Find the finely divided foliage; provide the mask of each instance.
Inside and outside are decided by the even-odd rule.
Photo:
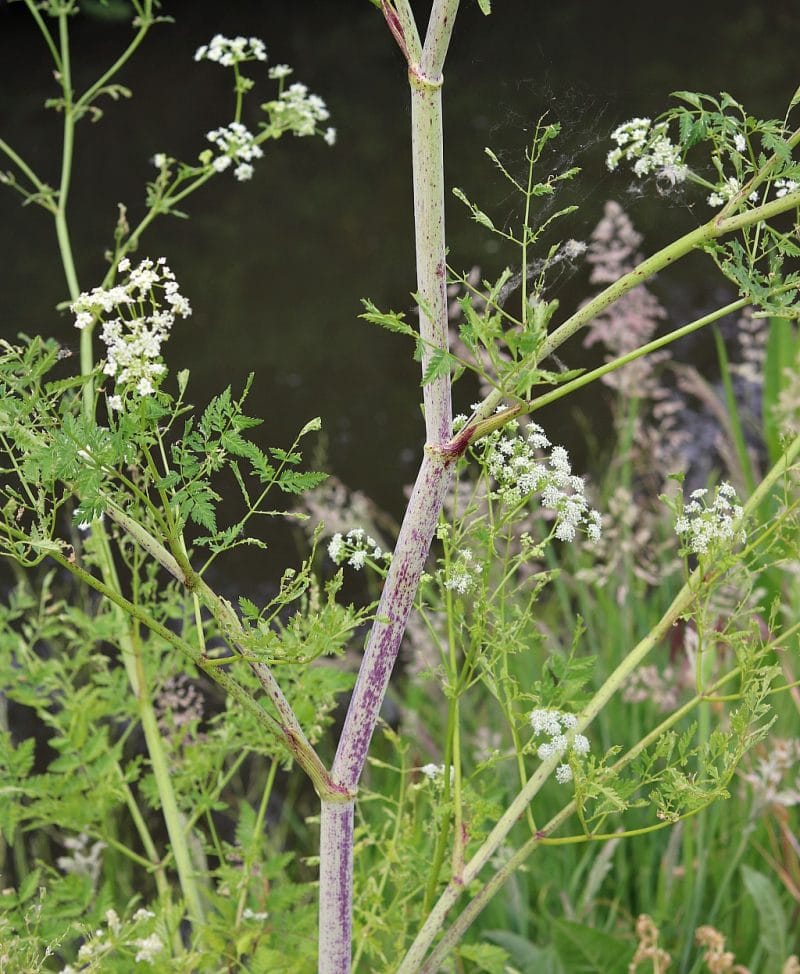
[[[731,96],[676,92],[679,105],[655,119],[635,118],[612,131],[607,163],[667,193],[693,191],[718,213],[650,258],[620,205],[611,202],[588,243],[557,232],[577,207],[559,199],[580,170],[551,165],[558,124],[540,119],[526,149],[522,175],[487,148],[489,162],[520,199],[521,218],[502,225],[459,189],[453,192],[511,263],[493,279],[445,269],[440,86],[457,0],[434,0],[424,38],[407,0],[374,0],[407,63],[411,82],[420,328],[366,300],[363,318],[411,340],[422,369],[427,444],[400,528],[306,465],[300,447],[322,424],[311,417],[290,444],[266,445],[261,421],[244,410],[254,378],[195,407],[189,372],[170,370],[166,339],[192,308],[165,258],[131,257],[151,224],[228,169],[240,183],[255,179],[268,142],[288,133],[336,142],[325,102],[269,58],[260,38],[217,34],[194,55],[233,72],[234,107],[193,164],[156,152],[144,219],[131,228],[121,207],[104,279],[89,291],[79,288],[66,214],[77,122],[99,115],[96,98],[121,91],[109,81],[157,21],[152,0],[134,0],[136,36],[113,70],[81,93],[72,89],[69,37],[74,0],[27,6],[54,59],[64,130],[60,186],[53,190],[0,136],[0,151],[12,168],[0,180],[52,215],[82,352],[78,363],[46,337],[0,341],[0,553],[14,565],[15,581],[0,609],[0,970],[80,972],[272,970],[289,974],[440,970],[453,950],[463,971],[614,969],[671,963],[660,928],[645,914],[631,930],[630,906],[658,896],[663,918],[689,910],[708,967],[734,961],[723,934],[700,920],[727,922],[741,907],[737,872],[756,905],[759,926],[729,923],[739,950],[795,971],[784,903],[747,843],[771,810],[800,802],[790,776],[800,758],[787,691],[795,688],[797,508],[798,437],[790,366],[797,358],[800,169],[789,120],[800,90],[782,120],[758,120]],[[650,471],[655,482],[679,481],[659,509],[630,453],[659,432],[642,428],[668,399],[659,382],[669,343],[746,306],[749,341],[763,322],[762,354],[729,369],[722,335],[718,342],[725,405],[694,371],[692,388],[724,421],[715,460],[730,479],[695,465]],[[614,390],[618,444],[605,479],[584,477],[529,414],[600,378]],[[658,338],[657,326],[669,316],[642,283],[698,248],[737,290],[732,304]],[[299,563],[280,569],[265,557],[265,583],[235,597],[234,548],[267,548],[277,517],[298,528]],[[563,318],[551,284],[585,260],[600,291]],[[549,360],[584,325],[609,354],[591,373]],[[745,438],[737,374],[763,401],[763,446]],[[509,883],[526,936],[478,918]],[[470,370],[486,394],[452,419],[451,385]],[[712,897],[702,887],[719,821],[727,863]],[[784,818],[774,817],[762,842],[790,858],[796,846]],[[246,116],[247,95],[264,79],[278,86],[274,97]],[[628,875],[615,850],[627,838],[645,866]],[[687,929],[669,927],[687,972],[693,962]],[[405,635],[403,673],[389,683]],[[794,890],[791,862],[774,873]],[[563,413],[564,441],[575,443],[568,410]],[[659,890],[644,881],[659,863]],[[601,849],[575,858],[574,845]]]

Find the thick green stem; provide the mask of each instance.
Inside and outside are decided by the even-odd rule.
[[[130,686],[135,698],[150,761],[161,802],[161,807],[174,856],[176,868],[190,918],[195,928],[204,921],[204,913],[200,892],[190,854],[183,816],[178,807],[171,779],[163,742],[155,714],[140,641],[132,620],[123,617],[121,621],[124,627],[120,639],[121,654]],[[96,539],[100,550],[103,574],[107,585],[117,592],[121,591],[106,533],[101,532]]]

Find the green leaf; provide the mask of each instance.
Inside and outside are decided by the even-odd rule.
[[[508,955],[505,950],[497,946],[483,943],[484,944],[468,944],[461,947],[459,953],[462,959],[467,959],[476,964],[479,970],[484,971],[488,974],[505,974]]]
[[[759,919],[759,940],[764,949],[776,962],[771,968],[777,971],[788,953],[787,940],[787,925],[786,916],[779,897],[772,884],[766,876],[744,864],[741,868],[744,884],[754,903]]]
[[[322,427],[321,417],[315,417],[304,425],[298,434],[298,439],[302,438],[308,433],[314,431],[319,431]]]
[[[593,928],[559,918],[553,922],[553,939],[556,950],[564,968],[572,974],[626,974],[635,949],[632,945]]]
[[[478,4],[481,11],[485,16],[491,15],[491,0],[478,0]]]
[[[376,324],[390,331],[407,335],[411,337],[416,337],[416,331],[402,319],[405,317],[402,313],[392,312],[381,312],[369,299],[362,299],[362,303],[366,309],[359,317],[371,323]]]
[[[439,378],[449,376],[452,369],[457,363],[453,356],[445,350],[436,348],[432,351],[431,356],[422,378],[421,383],[422,387]]]
[[[242,612],[245,618],[252,620],[258,620],[260,613],[258,607],[249,599],[243,596],[240,596],[238,601]]]
[[[481,225],[492,231],[496,230],[495,226],[487,214],[478,208],[475,204],[471,203],[464,193],[458,187],[454,187],[452,191],[454,196],[467,206],[470,210],[475,221]]]
[[[278,478],[277,483],[279,489],[286,493],[295,494],[300,494],[317,486],[326,480],[328,476],[326,473],[309,471],[307,472],[287,471],[283,471]]]

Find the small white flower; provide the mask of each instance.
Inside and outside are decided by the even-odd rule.
[[[562,764],[557,767],[555,774],[556,780],[559,784],[565,784],[570,782],[574,776],[570,765],[566,764]]]
[[[789,179],[780,178],[775,180],[776,197],[781,198],[785,196],[789,193],[797,190],[800,185],[797,181]]]
[[[145,908],[140,908],[133,914],[133,920],[138,922],[147,919],[151,919],[155,917],[155,913]]]
[[[680,160],[680,145],[674,145],[668,135],[668,125],[664,121],[652,126],[650,118],[635,118],[615,129],[611,136],[617,147],[608,153],[606,161],[608,170],[614,171],[622,160],[633,163],[633,171],[637,177],[642,178],[651,174],[667,181],[672,185],[685,180],[688,175],[688,168]]]
[[[561,711],[545,709],[539,709],[532,711],[530,717],[530,721],[535,734],[547,733],[548,735],[553,736],[560,734],[562,727],[562,716]]]
[[[545,761],[558,751],[552,740],[540,745],[537,750],[537,755],[541,761]]]
[[[285,64],[280,64],[274,66],[269,69],[268,74],[269,78],[275,80],[280,80],[287,77],[293,73],[293,69],[289,66]]]
[[[432,763],[429,763],[419,769],[425,776],[432,780],[443,774],[443,765],[436,765]]]
[[[744,153],[746,149],[747,144],[745,136],[741,133],[737,133],[734,137],[734,145],[736,149],[739,153]]]
[[[239,181],[245,181],[252,178],[254,171],[253,166],[249,163],[240,163],[235,170],[234,173],[235,178]]]
[[[139,948],[135,958],[136,963],[141,961],[148,962],[154,960],[164,947],[163,943],[157,934],[152,934],[145,938],[134,941],[134,945]]]
[[[576,753],[582,755],[587,754],[590,749],[590,743],[587,737],[582,734],[576,734],[571,745]]]
[[[262,921],[268,919],[269,913],[265,911],[260,911],[256,912],[248,907],[242,913],[243,918],[251,920]]]
[[[739,181],[736,177],[728,177],[726,181],[718,186],[715,191],[708,196],[707,201],[710,206],[717,207],[722,206],[741,190],[741,185]]]
[[[328,127],[325,132],[323,136],[323,140],[330,146],[335,145],[337,136],[337,130],[333,127]]]
[[[151,395],[167,369],[160,360],[162,344],[168,337],[176,317],[188,317],[191,313],[189,302],[179,293],[176,278],[162,257],[157,262],[145,257],[135,268],[131,266],[129,258],[123,257],[118,264],[118,271],[128,276],[109,289],[98,288],[80,294],[70,307],[76,316],[75,325],[80,328],[96,318],[102,321],[101,340],[107,347],[107,357],[103,369],[104,373],[114,378],[117,386],[137,390],[139,395]],[[121,408],[121,397],[117,394],[108,398],[110,409]],[[162,301],[169,305],[169,311],[160,307]]]
[[[328,544],[328,552],[329,556],[334,563],[339,564],[341,560],[341,556],[344,548],[344,541],[341,533],[336,533]]]
[[[227,67],[240,63],[250,61],[266,61],[267,57],[265,43],[258,38],[238,36],[234,38],[228,38],[220,34],[216,34],[209,43],[198,48],[194,56],[194,61],[208,60]]]
[[[695,491],[690,495],[691,501],[683,507],[682,513],[676,518],[674,529],[676,533],[684,542],[687,551],[697,555],[706,555],[711,548],[717,549],[729,547],[736,542],[742,543],[746,542],[746,533],[741,527],[741,522],[744,512],[736,497],[735,489],[727,482],[723,482],[716,489],[710,502],[705,500],[707,489],[703,488]]]
[[[367,557],[367,551],[364,549],[355,550],[347,563],[357,571],[364,567]]]
[[[357,571],[364,567],[368,560],[375,561],[381,559],[385,561],[391,561],[391,553],[382,551],[375,540],[365,532],[363,528],[353,528],[344,536],[338,532],[334,534],[328,545],[328,555],[335,564],[341,564],[345,561]]]

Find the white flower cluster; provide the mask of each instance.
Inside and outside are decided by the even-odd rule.
[[[100,927],[92,932],[87,932],[86,940],[79,948],[77,957],[79,969],[69,964],[61,969],[60,974],[79,974],[79,971],[100,970],[105,966],[105,959],[118,952],[121,946],[131,951],[136,950],[135,961],[151,964],[164,949],[164,943],[158,934],[152,932],[147,936],[135,937],[136,933],[143,933],[142,926],[155,918],[155,914],[146,908],[139,908],[130,920],[123,922],[112,907],[105,911],[104,917],[107,928]]]
[[[221,154],[215,157],[211,163],[216,172],[223,172],[234,163],[238,163],[233,173],[238,181],[244,181],[252,178],[253,170],[252,161],[263,157],[263,151],[255,141],[255,137],[241,122],[232,122],[228,126],[215,129],[207,133],[206,138],[220,150]]]
[[[707,197],[707,201],[710,206],[717,207],[722,206],[741,190],[741,182],[734,176],[728,178],[721,184]]]
[[[105,842],[97,841],[90,845],[88,835],[82,833],[76,837],[69,836],[63,840],[63,845],[70,851],[69,855],[61,856],[56,859],[56,865],[66,874],[73,874],[90,877],[95,884],[98,880],[102,867],[102,852],[107,847]]]
[[[473,552],[468,549],[463,549],[458,552],[458,557],[451,567],[443,583],[445,588],[461,595],[466,594],[473,586],[477,580],[479,572],[478,566],[474,562]]]
[[[168,337],[176,317],[188,317],[191,313],[189,302],[180,292],[178,283],[163,257],[155,261],[144,259],[133,269],[127,256],[119,262],[118,272],[127,276],[121,283],[109,289],[95,288],[90,292],[83,292],[70,307],[76,316],[75,327],[82,329],[108,314],[114,316],[104,320],[100,338],[107,345],[107,357],[103,372],[115,379],[117,394],[109,397],[108,404],[111,409],[122,409],[123,405],[119,391],[134,390],[140,396],[152,395],[167,369],[160,360],[162,344]]]
[[[575,734],[570,741],[566,733],[577,725],[577,717],[573,714],[551,709],[535,709],[530,715],[530,720],[535,736],[547,735],[550,739],[538,746],[537,756],[543,761],[556,754],[560,756],[569,751],[578,756],[585,756],[590,751],[590,743],[584,734]],[[573,774],[569,764],[563,763],[557,767],[555,775],[558,782],[563,784],[572,780]]]
[[[134,941],[135,946],[140,948],[135,956],[135,962],[152,962],[163,949],[164,945],[160,938],[157,934],[153,933],[146,937]]]
[[[293,69],[289,65],[283,64],[273,66],[269,69],[268,74],[269,78],[273,80],[282,80],[289,76],[293,73]]]
[[[271,113],[274,119],[282,128],[292,131],[299,137],[312,135],[319,131],[319,125],[331,116],[323,99],[316,95],[309,93],[307,86],[299,82],[291,85],[280,93],[278,99],[265,106]],[[328,145],[335,144],[336,130],[328,127],[322,135]]]
[[[776,191],[775,195],[777,198],[781,198],[792,192],[796,191],[800,187],[800,183],[794,180],[781,178],[775,180],[774,186]]]
[[[724,482],[715,489],[713,501],[710,506],[703,500],[709,491],[704,487],[691,492],[690,503],[683,507],[682,512],[675,522],[675,531],[684,540],[687,550],[698,555],[706,554],[712,546],[728,546],[737,541],[743,544],[746,540],[746,532],[740,527],[744,509],[739,505],[735,490],[729,482]]]
[[[553,446],[538,424],[529,424],[524,436],[516,435],[519,424],[511,423],[506,427],[512,431],[511,435],[502,435],[498,431],[483,439],[488,445],[486,456],[487,469],[498,485],[495,495],[509,505],[515,505],[534,492],[540,492],[542,505],[556,513],[555,537],[566,542],[574,540],[578,528],[582,528],[593,542],[601,537],[601,516],[598,511],[589,508],[584,492],[585,486],[582,478],[572,474],[567,450],[561,446]],[[538,452],[551,447],[549,460],[539,458]]]
[[[228,67],[238,63],[250,61],[266,61],[267,57],[265,43],[258,38],[238,36],[234,38],[228,38],[220,34],[216,34],[209,43],[198,48],[194,57],[194,61],[207,60]]]
[[[664,121],[653,125],[650,118],[635,118],[617,127],[611,134],[611,138],[618,146],[608,153],[606,161],[609,170],[614,171],[622,160],[632,162],[634,174],[640,178],[653,174],[668,181],[673,185],[684,181],[688,174],[688,167],[680,161],[680,146],[673,144],[668,135],[668,124]]]
[[[346,561],[348,565],[358,571],[366,565],[367,559],[377,561],[382,559],[388,563],[392,557],[391,552],[383,552],[374,539],[361,528],[356,528],[348,531],[346,535],[338,532],[333,536],[328,546],[328,554],[335,564],[340,565]]]
[[[440,785],[444,782],[445,765],[438,765],[431,763],[420,768],[420,771],[430,780]],[[454,780],[454,768],[450,766],[449,771],[450,785]]]

